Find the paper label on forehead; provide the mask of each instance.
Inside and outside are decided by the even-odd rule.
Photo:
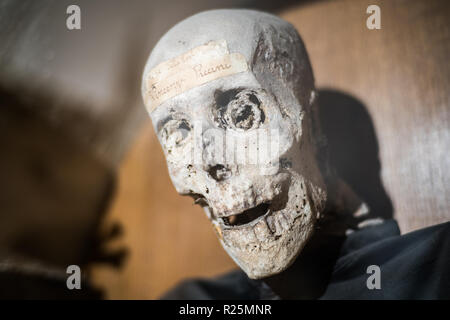
[[[218,41],[212,41],[204,45],[195,48],[179,56],[158,65],[147,73],[145,77],[145,93],[144,97],[147,108],[151,112],[162,103],[168,99],[178,95],[190,89],[220,78],[242,72],[247,71],[248,67],[245,57],[239,53],[229,53],[225,39]]]

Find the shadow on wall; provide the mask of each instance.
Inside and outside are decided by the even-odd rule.
[[[0,144],[2,152],[0,159],[0,257],[0,299],[92,299],[101,297],[101,292],[91,286],[89,277],[83,278],[82,290],[68,290],[66,284],[67,275],[66,269],[69,265],[76,264],[83,270],[83,275],[87,275],[87,266],[93,263],[102,263],[119,268],[127,254],[125,249],[111,251],[104,248],[107,242],[120,236],[120,225],[113,224],[100,229],[104,216],[115,193],[116,181],[112,169],[99,160],[84,146],[58,127],[49,125],[33,111],[47,106],[51,100],[44,95],[11,92],[0,86]]]
[[[387,219],[392,218],[393,212],[391,201],[383,187],[380,175],[381,168],[377,138],[372,120],[366,108],[360,101],[345,93],[328,89],[318,90],[319,95],[318,106],[319,119],[322,131],[328,141],[328,155],[330,164],[340,178],[344,180],[370,208],[368,219],[377,217]],[[303,249],[301,254],[291,266],[282,273],[273,276],[266,279],[270,287],[281,295],[281,299],[316,299],[323,295],[326,289],[344,240],[344,233],[321,233],[319,227]],[[299,279],[299,285],[295,287],[285,286],[286,282],[294,278]],[[334,221],[332,225],[333,229],[339,229],[339,221]],[[306,278],[298,276],[305,273],[311,276]],[[344,231],[348,227],[344,225]]]
[[[329,89],[320,89],[319,94],[319,116],[322,130],[328,141],[328,149],[330,162],[338,174],[369,206],[371,218],[379,217],[385,219],[393,218],[393,208],[392,203],[383,186],[380,175],[381,167],[377,137],[371,117],[366,108],[360,101],[344,93]]]

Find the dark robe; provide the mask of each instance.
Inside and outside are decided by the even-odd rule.
[[[340,250],[339,256],[335,263],[329,283],[320,299],[450,299],[450,222],[437,225],[401,235],[398,225],[395,220],[388,220],[379,225],[367,227],[354,232],[347,236]],[[237,270],[214,279],[195,279],[184,281],[164,295],[162,299],[276,299],[280,298],[261,280],[250,280],[243,271]],[[372,265],[380,266],[380,289],[375,288],[369,289],[368,282],[374,284],[369,277],[373,276],[373,271],[368,272],[367,268]]]

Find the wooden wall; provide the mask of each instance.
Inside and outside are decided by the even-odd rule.
[[[297,28],[305,41],[312,63],[318,88],[336,90],[359,101],[364,105],[372,119],[378,141],[382,183],[393,204],[395,217],[399,222],[402,231],[406,232],[426,226],[449,220],[450,162],[448,152],[450,145],[450,66],[448,62],[450,55],[450,2],[433,0],[435,1],[338,1],[324,2],[285,12],[283,16]],[[365,9],[371,4],[379,4],[381,11],[381,30],[367,30]],[[363,164],[353,163],[362,168],[358,174],[364,174]],[[348,114],[344,119],[351,119],[352,115]],[[337,100],[335,108],[341,107]]]

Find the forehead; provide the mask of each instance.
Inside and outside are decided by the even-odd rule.
[[[167,96],[161,101],[157,101],[157,107],[151,102],[146,104],[154,125],[162,119],[167,117],[170,112],[182,112],[194,116],[198,113],[204,112],[210,105],[214,97],[214,90],[225,90],[240,87],[260,88],[260,85],[251,71],[255,52],[261,35],[268,36],[275,30],[288,28],[287,23],[275,16],[260,12],[248,10],[214,10],[197,14],[177,24],[162,37],[153,50],[144,68],[142,91],[145,102],[148,84],[146,80],[151,72],[168,62],[176,60],[180,57],[189,57],[189,52],[212,42],[223,43],[226,51],[231,55],[238,54],[245,62],[249,70],[233,74],[204,83],[196,84]]]
[[[192,118],[202,118],[214,104],[214,99],[216,91],[225,91],[237,88],[250,88],[257,89],[261,87],[251,71],[244,72],[218,79],[191,89],[183,93],[169,99],[160,104],[155,110],[150,113],[151,119],[156,129],[158,123],[168,117],[169,115],[177,113],[188,115]]]
[[[244,55],[248,61],[251,57],[257,44],[254,40],[258,37],[265,27],[271,26],[276,28],[277,25],[286,24],[281,19],[269,14],[248,10],[214,10],[200,13],[186,19],[182,21],[169,30],[159,41],[153,50],[148,60],[146,67],[146,71],[154,67],[161,62],[166,61],[184,53],[189,50],[202,45],[210,41],[225,40],[230,52],[239,52]]]

